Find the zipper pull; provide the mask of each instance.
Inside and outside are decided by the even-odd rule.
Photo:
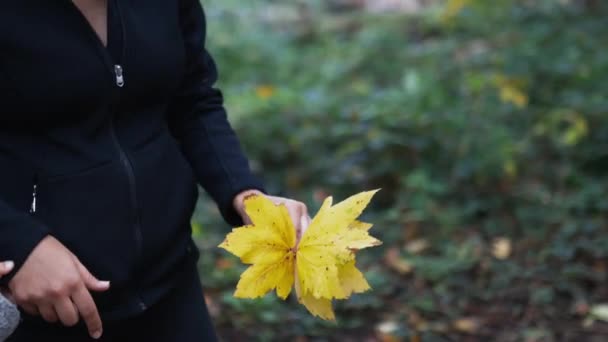
[[[32,201],[30,211],[31,215],[32,214],[36,213],[36,209],[37,191],[37,185],[35,182],[33,186]]]
[[[123,87],[125,83],[123,73],[123,69],[121,65],[117,64],[114,66],[114,70],[116,78],[116,85],[120,88],[122,88]]]

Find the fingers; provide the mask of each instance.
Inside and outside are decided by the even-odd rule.
[[[3,296],[8,300],[14,304],[16,303],[15,299],[11,292],[8,288],[0,288],[0,294]]]
[[[0,262],[0,279],[5,275],[9,273],[13,270],[14,266],[14,262],[12,261],[6,261],[4,262]],[[4,289],[0,289],[0,293],[4,296],[10,301],[14,303],[15,301],[12,295],[9,290],[2,288]]]
[[[294,225],[296,233],[298,243],[304,233],[307,229],[311,222],[307,207],[304,203],[286,198],[269,196],[267,197],[272,200],[275,205],[284,205],[288,211],[290,217]]]
[[[100,292],[108,290],[110,286],[110,282],[106,281],[101,281],[94,277],[82,263],[73,255],[74,260],[82,279],[84,286],[80,286],[72,296],[73,303],[86,325],[88,329],[90,336],[95,339],[99,339],[103,333],[102,322],[97,308],[89,290]]]
[[[103,331],[101,318],[100,317],[96,306],[89,291],[82,285],[73,295],[72,298],[73,302],[81,316],[87,327],[90,335],[92,338],[97,339],[101,337]]]
[[[45,304],[38,307],[38,312],[46,322],[54,323],[58,321],[58,317],[54,307],[50,305]]]
[[[9,273],[13,270],[14,266],[14,262],[12,261],[3,261],[5,262],[0,262],[0,278],[5,275]]]
[[[285,206],[294,225],[297,234],[299,235],[300,229],[300,223],[301,211],[297,206],[290,203],[286,203]]]
[[[258,190],[247,190],[240,193],[234,198],[233,202],[233,206],[239,215],[242,219],[245,225],[250,225],[252,222],[245,210],[245,201],[248,197],[259,195],[263,195],[263,193]]]
[[[299,202],[296,202],[297,207],[298,215],[296,218],[295,222],[297,222],[297,240],[299,241],[305,232],[308,227],[310,223],[310,218],[309,218],[307,206],[303,203]]]
[[[301,224],[300,222],[301,228],[301,234],[300,238],[304,234],[310,225],[312,220],[311,219],[307,212],[306,214],[301,217]]]
[[[75,325],[79,322],[79,317],[77,309],[73,303],[68,297],[62,299],[55,304],[55,310],[59,319],[63,325],[70,327]]]
[[[35,247],[10,283],[9,287],[18,305],[31,315],[40,315],[49,322],[61,321],[63,325],[72,326],[78,323],[80,314],[90,330],[92,337],[97,338],[102,334],[101,320],[97,309],[89,291],[106,291],[109,287],[109,282],[101,282],[93,276],[65,246],[51,236],[47,236]]]
[[[281,203],[283,204],[284,204],[288,211],[294,225],[296,232],[298,242],[307,228],[310,223],[310,219],[308,213],[308,209],[304,203],[291,200],[287,200]]]
[[[242,212],[241,217],[243,221],[244,225],[251,225],[253,223],[249,216],[243,211],[243,214]]]
[[[35,316],[36,316],[40,315],[40,311],[35,305],[23,303],[19,305],[24,311],[30,315]]]
[[[94,277],[78,259],[74,257],[76,265],[81,276],[81,278],[87,288],[92,291],[101,292],[108,290],[110,286],[110,282],[106,281],[101,281]]]

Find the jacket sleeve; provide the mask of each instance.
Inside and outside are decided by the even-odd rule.
[[[226,222],[233,226],[241,225],[242,221],[233,207],[233,199],[240,192],[249,189],[256,189],[264,192],[262,183],[254,177],[235,133],[229,123],[223,103],[222,93],[213,86],[218,77],[215,63],[205,48],[206,24],[202,7],[199,0],[180,0],[180,21],[186,52],[186,70],[182,80],[181,86],[168,111],[168,122],[173,135],[179,142],[183,152],[193,168],[198,181],[216,202]]]
[[[26,213],[19,212],[13,208],[4,201],[0,199],[0,262],[10,260],[15,262],[14,270],[0,280],[0,285],[6,285],[26,260],[29,255],[42,239],[48,235],[49,231],[47,227]]]

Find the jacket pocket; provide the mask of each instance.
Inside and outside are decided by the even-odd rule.
[[[190,222],[198,196],[197,186],[190,166],[183,156],[175,141],[165,134],[157,139],[150,145],[134,153],[133,162],[137,185],[138,197],[141,208],[141,216],[143,243],[142,263],[146,265],[156,265],[155,267],[163,268],[162,264],[172,262],[179,256],[184,254],[191,234]],[[175,266],[167,264],[167,269]]]
[[[31,204],[33,185],[35,181],[35,174],[32,168],[4,155],[0,154],[0,183],[0,200],[6,203],[12,209],[22,213],[26,213],[30,210]]]
[[[117,161],[104,164],[72,175],[50,178],[38,177],[35,216],[49,227],[51,234],[73,252],[90,272],[99,279],[112,281],[112,290],[118,290],[128,282],[134,262],[135,252],[135,240],[133,224],[135,211],[130,205],[126,174],[120,163]]]

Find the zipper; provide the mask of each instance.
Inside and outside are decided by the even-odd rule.
[[[119,114],[116,110],[110,124],[114,141],[119,152],[120,158],[125,168],[129,182],[131,202],[133,212],[134,220],[136,252],[134,272],[137,280],[138,269],[137,266],[143,257],[143,237],[140,210],[138,203],[137,194],[136,179],[133,165],[126,152],[120,143],[116,133],[116,129],[114,117]],[[108,0],[108,4],[113,3],[120,24],[121,40],[121,56],[120,60],[124,61],[126,57],[126,49],[127,41],[125,24],[121,9],[120,1],[112,0]],[[123,66],[119,63],[114,65],[114,73],[116,84],[118,88],[116,103],[116,108],[120,104],[121,88],[125,87],[125,80]],[[143,312],[147,310],[147,306],[139,293],[134,293],[137,297],[139,309]],[[140,283],[137,282],[134,287],[135,291],[139,292]],[[104,49],[107,56],[109,56],[108,50]]]
[[[143,236],[141,230],[141,221],[140,219],[136,185],[136,179],[133,166],[125,150],[119,140],[116,131],[115,119],[113,117],[110,124],[111,136],[116,149],[118,151],[119,157],[127,176],[129,186],[130,202],[133,212],[133,223],[135,228],[136,256],[136,261],[142,258],[142,254]]]
[[[114,70],[116,82],[116,85],[120,88],[122,88],[123,87],[125,83],[124,79],[122,66],[120,64],[116,64],[115,66],[114,64]]]
[[[133,222],[135,230],[136,255],[134,266],[135,274],[137,274],[137,266],[143,255],[143,237],[136,188],[136,179],[133,166],[117,135],[115,118],[118,114],[118,109],[120,102],[121,90],[125,85],[124,67],[120,62],[114,63],[113,59],[108,50],[83,14],[71,0],[66,0],[69,4],[74,14],[78,16],[95,42],[97,49],[109,72],[116,87],[116,97],[110,105],[112,111],[112,115],[110,119],[110,134],[126,173],[128,181],[130,196],[130,201],[133,212]],[[113,5],[120,23],[121,36],[122,40],[122,52],[121,61],[124,61],[126,54],[126,28],[120,6],[120,1],[112,0],[108,0],[108,6]],[[144,311],[148,308],[138,293],[134,293],[138,298],[138,305],[140,310]],[[137,292],[138,285],[136,284],[135,288]]]
[[[37,205],[37,180],[35,179],[33,183],[32,198],[30,210],[30,214],[34,214],[36,213]]]

